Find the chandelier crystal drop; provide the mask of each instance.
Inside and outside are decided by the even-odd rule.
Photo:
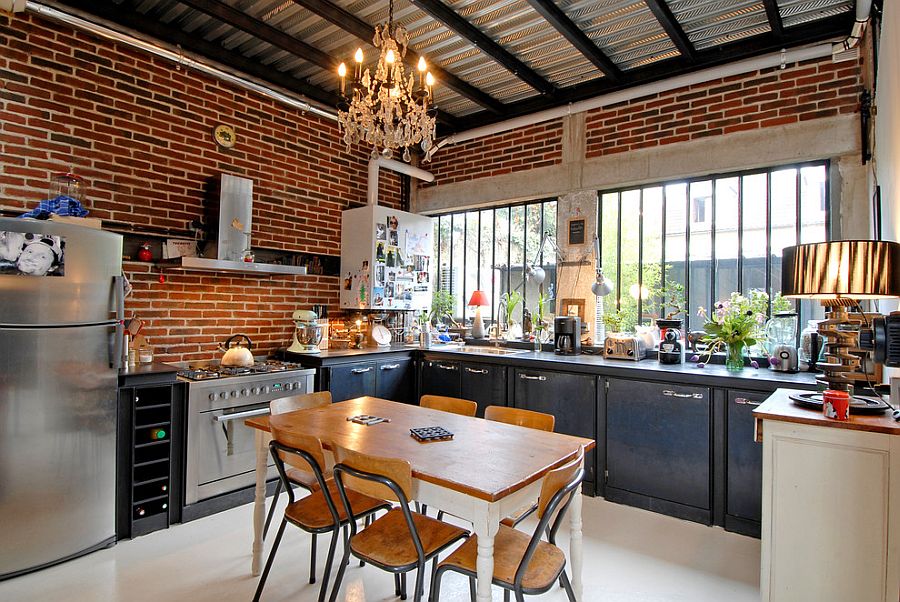
[[[380,156],[391,158],[394,150],[403,148],[402,158],[406,161],[410,161],[410,148],[418,144],[423,151],[428,151],[433,145],[436,133],[436,110],[432,107],[434,79],[421,56],[417,64],[418,77],[410,70],[408,75],[403,63],[409,42],[409,35],[403,26],[393,24],[393,0],[390,0],[388,22],[376,27],[373,45],[381,52],[374,71],[363,67],[364,56],[361,47],[355,52],[353,73],[349,73],[346,64],[342,62],[338,69],[342,101],[338,106],[338,120],[343,139],[348,149],[354,144],[364,144],[372,147],[372,158]]]

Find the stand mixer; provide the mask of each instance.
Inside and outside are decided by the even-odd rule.
[[[286,350],[290,353],[305,354],[316,354],[321,352],[318,346],[322,339],[322,329],[321,325],[317,323],[318,316],[315,312],[307,310],[295,310],[292,316],[295,326],[292,345]]]

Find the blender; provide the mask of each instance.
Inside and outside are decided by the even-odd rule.
[[[798,321],[797,312],[777,312],[769,321],[766,326],[767,346],[769,353],[769,368],[775,371],[793,373],[799,370],[798,350],[796,344],[796,337]]]
[[[305,354],[315,354],[321,352],[318,346],[322,338],[322,326],[317,322],[318,317],[315,312],[307,310],[295,310],[292,316],[295,326],[292,345],[286,350],[290,353]]]

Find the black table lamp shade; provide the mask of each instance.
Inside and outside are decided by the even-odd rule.
[[[782,271],[782,295],[786,297],[826,299],[842,298],[855,299],[870,299],[900,297],[900,244],[888,241],[858,240],[843,240],[830,242],[804,244],[785,248],[783,252]]]

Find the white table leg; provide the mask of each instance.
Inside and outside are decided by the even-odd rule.
[[[256,468],[255,472],[256,480],[253,515],[253,525],[254,537],[252,545],[252,556],[251,575],[258,576],[261,572],[261,567],[264,543],[263,536],[265,513],[265,502],[267,467],[268,446],[269,434],[262,430],[257,429],[255,433],[256,453]]]
[[[473,522],[473,529],[477,538],[477,557],[476,561],[477,581],[476,598],[478,602],[492,602],[491,586],[494,564],[494,538],[499,528],[499,521],[498,508],[494,505],[488,505],[483,507]]]
[[[582,600],[583,589],[582,574],[583,556],[582,549],[583,545],[582,536],[582,497],[580,485],[576,490],[569,509],[570,523],[570,541],[571,581],[576,600]]]

